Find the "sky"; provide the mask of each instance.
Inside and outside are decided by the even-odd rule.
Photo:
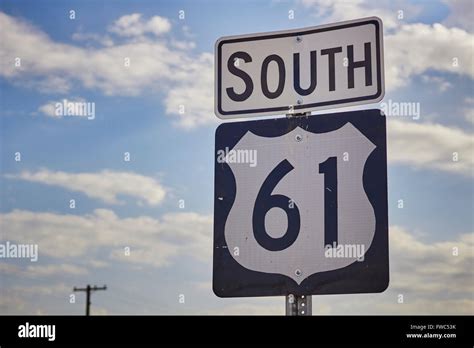
[[[387,114],[388,155],[390,287],[381,294],[334,295],[313,296],[313,314],[474,314],[474,228],[473,220],[474,116],[473,5],[471,1],[306,0],[284,1],[47,1],[0,0],[0,242],[38,244],[39,260],[5,258],[0,261],[0,314],[83,314],[84,293],[72,293],[73,286],[106,285],[109,289],[92,294],[92,314],[284,314],[284,297],[220,299],[212,293],[212,253],[214,133],[220,121],[214,114],[214,41],[223,36],[292,29],[372,16],[380,16],[384,25],[385,96],[381,103],[328,111],[381,108],[388,103],[410,103],[420,109],[404,115]],[[65,100],[95,103],[95,117],[59,117],[54,114],[54,105]]]

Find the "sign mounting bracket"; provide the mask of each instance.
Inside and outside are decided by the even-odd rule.
[[[290,113],[286,114],[286,117],[289,118],[306,117],[307,117],[311,116],[311,112],[304,112],[302,113]]]
[[[312,296],[304,295],[297,296],[290,294],[285,297],[286,303],[285,307],[286,309],[286,316],[312,316]]]

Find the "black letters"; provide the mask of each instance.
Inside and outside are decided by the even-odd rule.
[[[328,55],[328,60],[329,80],[329,91],[334,91],[335,89],[335,54],[338,53],[342,52],[342,47],[336,47],[332,48],[326,49],[321,50],[321,55]]]
[[[337,244],[338,240],[337,236],[338,226],[338,209],[337,192],[338,188],[337,171],[337,157],[330,157],[323,162],[319,164],[319,173],[324,174],[324,223],[325,227],[324,246]]]
[[[310,76],[310,86],[306,89],[301,89],[300,76],[300,53],[294,53],[293,57],[294,65],[294,88],[296,92],[300,95],[305,96],[311,94],[315,90],[317,83],[317,59],[316,50],[310,52],[310,71],[311,69]]]
[[[253,90],[253,83],[251,77],[245,72],[237,68],[234,64],[236,59],[243,59],[247,63],[252,61],[251,56],[245,52],[239,51],[231,55],[227,63],[228,70],[233,74],[241,78],[244,82],[246,86],[244,92],[241,94],[236,94],[233,87],[226,88],[226,92],[231,100],[239,102],[244,101],[252,94]]]
[[[286,71],[285,62],[282,57],[276,54],[270,54],[262,62],[260,74],[261,89],[264,96],[269,99],[275,99],[281,96],[285,88],[286,78]],[[240,69],[234,64],[237,59],[241,59],[246,63],[252,62],[252,58],[249,53],[243,51],[239,51],[232,54],[227,61],[227,68],[230,73],[240,78],[245,84],[245,90],[241,93],[236,93],[235,87],[230,87],[226,88],[227,95],[232,100],[238,102],[242,102],[248,99],[252,94],[254,90],[254,84],[250,75],[246,72]],[[293,53],[293,87],[295,92],[301,96],[307,96],[315,93],[318,82],[318,69],[317,50],[310,50],[310,82],[307,88],[301,87],[301,54],[307,54],[307,51],[303,53],[301,52]],[[354,45],[347,45],[347,85],[349,89],[354,88],[355,82],[355,69],[360,68],[364,68],[365,76],[365,86],[372,86],[372,68],[371,41],[364,43],[364,59],[359,61],[354,61]],[[321,49],[321,56],[327,55],[328,59],[328,91],[336,91],[336,64],[335,60],[336,54],[343,52],[343,46]],[[269,91],[269,85],[268,74],[269,66],[272,62],[276,63],[278,68],[278,83],[274,91]],[[338,67],[338,71],[344,70]]]
[[[264,248],[271,251],[280,251],[288,248],[294,243],[298,236],[301,223],[299,210],[297,206],[289,207],[290,198],[280,194],[271,194],[275,187],[282,179],[285,176],[295,168],[285,159],[278,164],[270,173],[262,185],[259,191],[255,202],[252,221],[254,236],[257,242]],[[283,236],[278,238],[273,238],[267,233],[265,225],[265,216],[271,208],[281,208],[287,215],[287,230]]]
[[[365,86],[372,86],[372,72],[371,67],[372,69],[371,58],[371,44],[372,43],[368,42],[364,44],[364,60],[362,61],[354,62],[353,45],[348,45],[347,49],[348,53],[348,88],[354,88],[354,69],[356,68],[365,67]]]
[[[261,83],[262,91],[265,96],[270,99],[274,99],[278,97],[282,94],[284,88],[285,80],[285,74],[286,76],[284,61],[280,56],[273,54],[266,57],[262,64],[261,73]],[[277,88],[274,92],[270,92],[268,88],[268,79],[267,81],[268,66],[271,61],[275,61],[277,63],[279,72],[279,80]]]

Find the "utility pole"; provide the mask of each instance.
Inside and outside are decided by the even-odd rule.
[[[103,287],[99,287],[95,286],[92,287],[88,284],[86,288],[78,288],[74,287],[73,290],[74,292],[79,291],[85,291],[86,293],[86,316],[89,316],[90,314],[90,308],[91,300],[90,302],[91,291],[103,290],[107,290],[107,288],[105,284]]]

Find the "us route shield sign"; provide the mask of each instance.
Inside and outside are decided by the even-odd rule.
[[[358,111],[306,117],[282,118],[221,124],[216,131],[214,221],[213,291],[220,297],[332,294],[381,292],[387,288],[389,280],[386,136],[386,120],[379,110]]]
[[[296,113],[381,101],[384,93],[383,44],[382,21],[376,17],[360,19],[314,27],[282,31],[225,37],[220,38],[215,44],[215,114],[223,119],[268,115]]]

